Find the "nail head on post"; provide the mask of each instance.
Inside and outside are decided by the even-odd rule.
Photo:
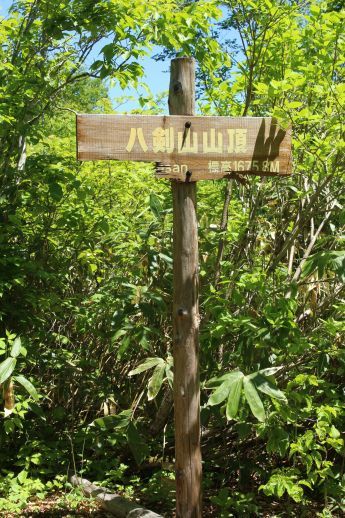
[[[175,94],[177,94],[182,93],[183,87],[182,89],[182,85],[180,81],[176,81],[173,87],[173,90]]]
[[[192,173],[191,171],[187,171],[186,174],[186,178],[185,182],[188,183],[189,183],[191,179]]]

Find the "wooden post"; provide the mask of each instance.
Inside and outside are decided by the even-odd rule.
[[[174,367],[174,400],[175,432],[176,514],[177,518],[198,518],[202,517],[201,504],[201,478],[202,474],[200,440],[200,407],[199,352],[198,265],[198,235],[196,209],[196,182],[193,182],[193,171],[189,171],[186,176],[186,183],[172,180],[174,240],[173,261],[174,287],[173,292],[173,345]],[[169,100],[169,111],[171,115],[186,115],[186,131],[189,131],[188,116],[195,114],[195,64],[192,58],[178,58],[171,61]]]

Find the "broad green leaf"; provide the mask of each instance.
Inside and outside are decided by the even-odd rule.
[[[17,361],[16,358],[9,357],[0,364],[0,384],[4,383],[11,375],[15,367]]]
[[[250,376],[251,381],[254,383],[256,388],[260,391],[274,398],[284,401],[286,401],[286,397],[282,391],[277,388],[264,376],[258,372]]]
[[[251,381],[248,376],[243,379],[244,387],[244,391],[246,399],[250,407],[252,412],[257,419],[262,422],[265,421],[265,412],[263,404],[259,395],[252,381]]]
[[[11,349],[11,353],[10,353],[13,358],[17,358],[19,355],[21,351],[21,339],[20,337],[16,337],[14,341]]]
[[[89,262],[88,266],[90,273],[94,273],[96,272],[98,267],[97,266],[96,264],[90,263]]]
[[[154,357],[152,358],[147,358],[144,362],[134,369],[129,372],[128,374],[129,376],[133,376],[139,374],[143,372],[159,365],[163,366],[165,363],[163,359],[158,357]]]
[[[318,276],[321,278],[326,272],[331,271],[335,273],[339,278],[343,282],[345,282],[345,250],[338,251],[332,250],[330,251],[325,251],[319,252],[309,257],[306,261],[303,267],[302,272],[302,278],[308,277],[316,271],[318,272]]]
[[[301,101],[290,101],[292,102],[287,102],[286,107],[287,105],[287,108],[293,109],[298,108],[304,105],[303,104]]]
[[[303,479],[304,480],[299,480],[299,484],[302,485],[304,485],[310,489],[313,490],[313,487],[311,483],[307,480]]]
[[[174,376],[172,366],[168,365],[166,365],[165,372],[166,377],[171,388],[173,387],[173,382]]]
[[[163,382],[163,380],[165,372],[165,364],[163,361],[163,365],[157,365],[154,370],[153,374],[149,381],[148,388],[148,400],[151,400],[155,398],[159,391]]]
[[[216,389],[210,397],[208,401],[207,405],[212,406],[217,405],[224,401],[228,396],[230,388],[230,383],[229,381],[225,381]]]
[[[114,53],[114,45],[111,43],[106,45],[101,49],[101,51],[104,55],[107,61],[111,61],[111,59]]]
[[[231,385],[235,381],[243,378],[243,373],[240,371],[234,371],[222,377],[225,381],[213,392],[209,399],[207,405],[212,406],[217,405],[221,403],[228,397]]]
[[[226,409],[226,416],[228,420],[233,419],[236,417],[238,411],[239,403],[241,395],[243,383],[243,375],[242,377],[232,382],[229,393]]]
[[[158,254],[160,258],[164,260],[167,264],[172,264],[173,262],[173,258],[162,253],[160,253]]]
[[[339,430],[333,425],[332,425],[330,430],[329,433],[330,437],[335,439],[340,437],[341,434]]]
[[[128,443],[135,459],[138,465],[139,465],[146,459],[149,454],[149,448],[143,438],[139,433],[133,422],[130,422],[128,428],[127,433],[127,437]]]
[[[317,5],[313,5],[313,3],[310,7],[310,11],[314,16],[318,16],[320,14],[321,10],[319,6]]]
[[[259,487],[259,491],[262,489],[267,496],[275,496],[281,498],[286,491],[296,502],[299,502],[303,496],[303,488],[299,485],[301,482],[297,482],[296,470],[292,469],[285,469],[281,470],[276,470],[276,472],[272,474],[270,478],[266,484]]]
[[[271,376],[275,374],[284,367],[282,366],[279,366],[275,367],[271,367],[259,370],[258,372],[261,374],[263,374],[265,376]]]
[[[287,487],[287,491],[289,495],[295,502],[299,502],[302,500],[303,496],[303,488],[300,486],[296,484],[292,484]]]
[[[35,465],[39,465],[41,462],[42,458],[42,454],[40,453],[35,453],[30,455],[30,462],[34,464]]]
[[[21,375],[16,375],[13,379],[23,386],[33,399],[38,400],[39,398],[38,394],[35,388],[31,382],[28,379]]]
[[[223,382],[228,381],[230,382],[237,379],[243,375],[242,371],[237,370],[236,371],[232,371],[223,375],[219,377],[214,377],[207,381],[205,385],[208,387],[216,387],[220,386]]]
[[[120,338],[121,337],[127,334],[128,330],[126,329],[120,329],[116,331],[116,332],[112,337],[112,342],[114,342]]]
[[[283,428],[279,427],[274,427],[272,431],[270,431],[268,440],[266,448],[269,453],[278,453],[282,458],[286,453],[289,446],[289,435]]]
[[[102,429],[105,430],[121,429],[125,428],[129,425],[132,412],[131,410],[126,410],[119,413],[121,414],[105,416],[97,419],[92,422],[89,426],[97,426]]]
[[[28,474],[29,473],[25,470],[22,470],[17,476],[17,478],[21,484],[23,484],[27,478]]]

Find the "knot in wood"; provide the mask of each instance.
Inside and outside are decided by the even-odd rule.
[[[174,94],[181,94],[183,90],[182,85],[180,81],[176,81],[174,84],[173,88]]]
[[[175,473],[176,477],[176,479],[179,479],[183,478],[184,473],[182,469],[176,469]]]
[[[183,308],[179,308],[177,312],[178,316],[183,317],[188,315],[188,311],[187,310]]]
[[[181,343],[181,336],[179,334],[176,334],[175,338],[174,336],[174,342],[177,346],[178,345]]]

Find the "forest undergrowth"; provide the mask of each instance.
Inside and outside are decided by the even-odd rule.
[[[96,513],[67,480],[72,471],[170,517],[174,510],[174,452],[172,394],[173,377],[171,308],[172,292],[172,199],[170,181],[155,179],[153,165],[110,161],[77,163],[75,156],[75,113],[120,113],[122,101],[111,99],[110,83],[138,85],[138,108],[132,111],[142,114],[167,113],[165,92],[157,98],[141,88],[144,55],[160,50],[156,60],[191,54],[197,59],[198,114],[209,115],[275,117],[283,127],[293,126],[293,175],[265,178],[238,174],[225,180],[198,182],[200,310],[201,413],[205,516],[344,517],[344,420],[345,331],[344,312],[345,249],[344,244],[344,10],[341,1],[225,1],[167,2],[75,1],[18,0],[0,23],[0,185],[0,415],[0,516],[23,516],[48,502],[44,512],[78,513]]]

